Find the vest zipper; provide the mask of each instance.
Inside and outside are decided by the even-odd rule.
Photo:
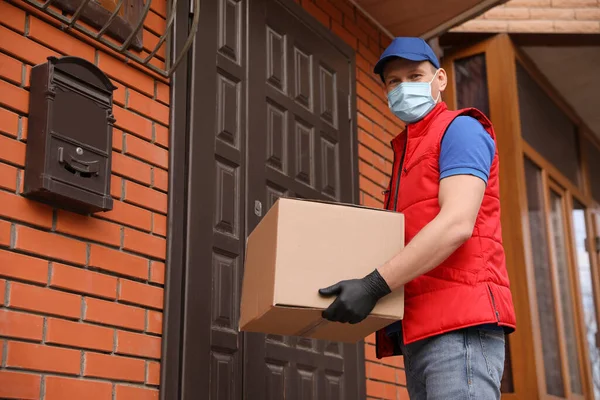
[[[405,142],[403,151],[399,166],[398,167],[397,172],[397,176],[395,192],[394,198],[394,206],[393,210],[396,211],[397,209],[398,194],[399,190],[400,180],[401,175],[404,161],[407,148],[408,140],[408,129],[406,133],[407,136]]]
[[[492,302],[497,321],[500,322],[500,318],[499,313],[496,306],[495,299],[493,293],[491,289],[488,284],[488,290],[490,294]]]

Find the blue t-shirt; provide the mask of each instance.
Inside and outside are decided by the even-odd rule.
[[[459,116],[449,125],[442,140],[439,160],[440,180],[450,176],[467,174],[477,176],[487,183],[489,176],[491,166],[495,153],[495,143],[489,134],[477,120],[468,116]],[[400,331],[400,322],[391,325],[386,328],[388,334]],[[502,329],[495,324],[481,326],[491,329]]]

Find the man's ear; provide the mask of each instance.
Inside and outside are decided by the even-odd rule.
[[[439,90],[443,92],[447,86],[448,82],[448,80],[446,71],[442,68],[440,68],[438,74],[436,78],[438,81],[439,86]]]

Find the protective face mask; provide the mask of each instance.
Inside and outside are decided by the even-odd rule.
[[[433,99],[431,92],[431,84],[438,74],[438,69],[430,82],[404,82],[399,85],[388,93],[388,105],[390,109],[398,118],[407,123],[412,123],[421,119],[429,113],[435,106],[441,94],[439,93],[437,99]]]

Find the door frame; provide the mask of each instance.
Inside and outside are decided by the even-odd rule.
[[[185,321],[184,307],[187,300],[183,289],[190,284],[187,280],[187,254],[186,245],[189,236],[194,236],[194,231],[190,227],[190,206],[188,188],[188,179],[190,171],[190,158],[193,151],[190,128],[190,88],[193,84],[193,50],[185,53],[178,68],[171,77],[170,96],[169,166],[168,212],[167,221],[167,247],[160,384],[160,400],[180,400],[184,386],[193,388],[197,383],[191,382],[194,376],[188,371],[184,371],[184,338],[187,325],[206,322]],[[356,51],[333,33],[292,0],[276,0],[283,4],[309,27],[328,40],[343,54],[348,58],[350,66],[349,83],[350,115],[352,175],[352,191],[354,203],[359,203],[358,139],[357,121],[356,62]],[[190,11],[191,0],[178,1],[175,13],[172,39],[169,44],[169,57],[178,54],[185,44],[192,15]],[[366,398],[365,343],[362,341],[356,344],[356,354],[351,357],[356,364],[358,398]],[[241,348],[243,349],[244,334],[240,333]],[[201,28],[197,34],[201,34]]]

